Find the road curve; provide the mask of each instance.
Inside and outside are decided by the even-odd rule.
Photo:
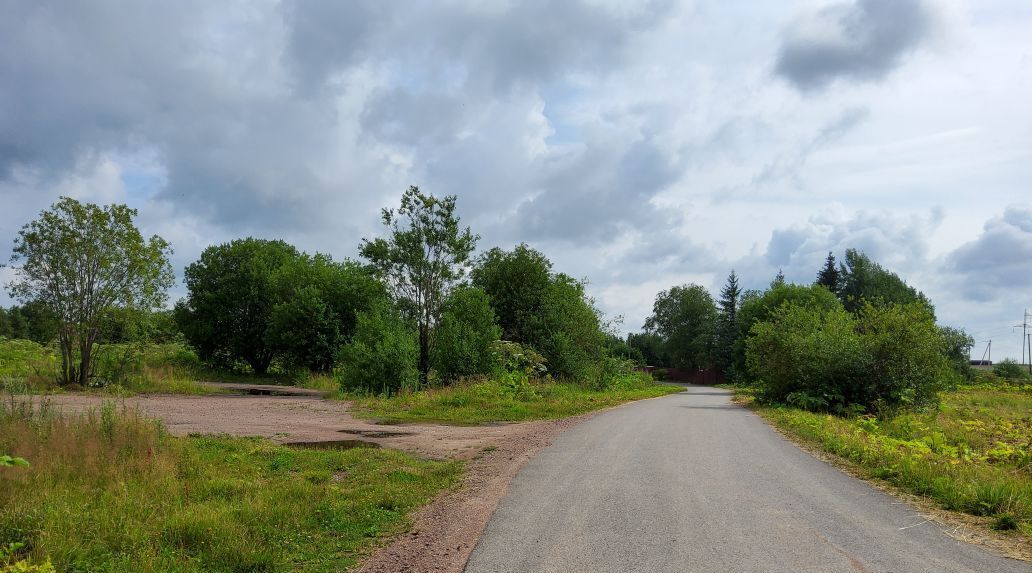
[[[466,573],[593,572],[724,572],[1031,573],[1030,564],[993,555],[978,547],[952,539],[919,516],[911,507],[816,459],[784,440],[749,410],[730,404],[728,392],[713,388],[691,387],[681,394],[631,404],[600,415],[568,431],[524,467],[499,506],[468,562]]]

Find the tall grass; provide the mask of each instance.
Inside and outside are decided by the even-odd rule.
[[[258,439],[218,437],[175,438],[166,434],[158,423],[110,403],[84,415],[68,416],[54,412],[45,400],[34,404],[8,397],[0,408],[0,452],[28,459],[29,468],[0,468],[0,548],[23,543],[15,558],[41,563],[49,558],[59,571],[161,572],[232,571],[336,571],[351,565],[377,538],[405,529],[408,512],[457,480],[461,464],[421,460],[396,451],[364,449],[342,451],[293,449]]]
[[[196,355],[182,344],[117,344],[97,345],[95,357],[95,380],[93,388],[117,395],[143,393],[210,394],[214,390],[197,382],[203,370]],[[38,393],[58,390],[59,357],[53,346],[45,346],[28,340],[0,340],[0,390],[14,388]]]
[[[1007,389],[971,387],[944,394],[941,408],[930,413],[907,413],[884,419],[865,417],[844,418],[814,413],[788,407],[756,406],[759,412],[781,428],[853,463],[869,476],[882,479],[914,493],[932,498],[946,509],[992,518],[989,526],[1002,530],[1017,530],[1017,535],[1032,536],[1032,392]]]

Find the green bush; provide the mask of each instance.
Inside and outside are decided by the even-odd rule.
[[[993,365],[993,373],[997,376],[1005,379],[1009,381],[1020,381],[1028,378],[1032,378],[1029,374],[1027,367],[1021,365],[1012,359],[1005,359]]]
[[[418,385],[418,372],[415,366],[419,351],[415,330],[404,321],[397,309],[384,300],[373,304],[371,310],[357,314],[356,329],[352,341],[341,348],[338,354],[339,378],[344,391],[357,391],[391,394],[403,389],[412,389]]]
[[[769,401],[788,403],[805,409],[836,412],[869,411],[886,413],[896,409],[918,408],[936,404],[938,393],[955,377],[931,313],[923,303],[876,307],[866,304],[858,318],[840,307],[830,309],[789,303],[775,310],[769,320],[757,323],[751,330],[747,343],[747,367],[757,382],[762,396]]]
[[[432,366],[446,383],[465,376],[491,373],[497,367],[492,351],[499,338],[501,330],[497,325],[488,297],[483,290],[473,287],[463,287],[454,290],[442,305],[442,316],[435,332],[436,337],[432,355]]]

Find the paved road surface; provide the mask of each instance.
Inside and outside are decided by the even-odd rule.
[[[782,439],[751,412],[730,404],[726,391],[694,386],[682,394],[636,403],[607,412],[565,433],[520,471],[468,562],[467,573],[508,572],[520,573],[543,572],[802,572],[1032,573],[1028,563],[1006,559],[945,536],[908,506],[819,461]]]

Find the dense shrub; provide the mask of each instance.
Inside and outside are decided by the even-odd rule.
[[[480,288],[464,287],[453,290],[442,305],[442,317],[436,328],[432,359],[433,367],[444,381],[449,382],[463,376],[491,373],[497,366],[492,352],[493,347],[499,339],[501,331],[495,322],[495,317],[487,295]]]
[[[418,373],[416,366],[419,351],[416,330],[403,319],[398,310],[386,301],[378,301],[367,311],[358,313],[355,332],[351,342],[341,347],[338,355],[339,375],[342,389],[346,391],[360,391],[389,394],[405,389],[415,388],[418,384]]]
[[[928,406],[936,402],[939,391],[955,376],[944,353],[942,339],[926,306],[917,304],[876,307],[866,305],[858,318],[840,307],[829,309],[790,303],[777,308],[769,319],[754,325],[747,341],[747,365],[766,400],[793,404],[807,409],[843,412],[851,410],[872,411],[883,413],[896,409]]]
[[[843,308],[836,295],[821,285],[803,285],[776,283],[766,292],[748,291],[742,296],[742,302],[736,318],[738,333],[733,350],[730,370],[736,374],[736,378],[747,375],[746,354],[747,341],[751,334],[751,329],[758,323],[769,320],[775,311],[784,305],[789,304],[824,311]]]
[[[1011,359],[1005,359],[993,365],[993,372],[996,376],[1012,381],[1018,381],[1031,378],[1027,367],[1022,365]]]

